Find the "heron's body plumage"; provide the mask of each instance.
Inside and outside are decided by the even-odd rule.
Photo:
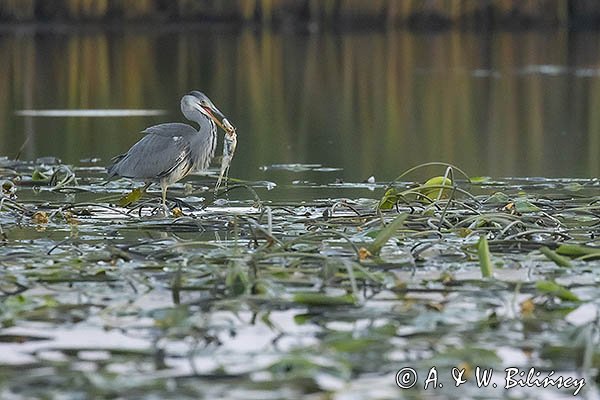
[[[199,131],[187,124],[179,123],[168,123],[151,126],[142,131],[144,137],[130,148],[127,153],[118,156],[113,159],[113,164],[108,167],[109,178],[116,175],[123,177],[143,180],[149,182],[158,182],[164,179],[170,184],[176,182],[192,172],[199,172],[207,169],[214,155],[217,141],[215,124],[207,118],[206,123],[201,125]]]

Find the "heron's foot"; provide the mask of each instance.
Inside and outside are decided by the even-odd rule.
[[[196,208],[187,202],[179,198],[170,198],[175,204],[175,208],[180,208],[178,209],[183,210],[183,208],[186,208],[192,211],[194,211],[197,209]]]

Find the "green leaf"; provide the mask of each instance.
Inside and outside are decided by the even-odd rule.
[[[136,188],[133,190],[128,194],[122,197],[118,200],[117,204],[122,207],[125,207],[140,199],[142,195],[143,192],[142,192],[141,188]]]
[[[318,314],[310,313],[301,313],[303,314],[298,314],[293,317],[294,321],[297,325],[303,325],[311,322],[312,320]]]
[[[229,267],[227,275],[225,281],[226,286],[228,290],[232,295],[237,296],[247,293],[250,286],[249,278],[247,273],[240,263],[234,261],[229,263]]]
[[[36,182],[45,181],[49,181],[50,177],[49,177],[42,172],[42,171],[37,168],[33,171],[32,176],[32,181]]]
[[[536,284],[536,289],[541,293],[550,295],[555,296],[563,300],[568,301],[573,301],[577,302],[581,300],[573,293],[567,289],[553,281],[538,281]]]
[[[384,210],[388,210],[393,208],[396,203],[398,199],[397,193],[396,189],[392,188],[389,188],[385,193],[380,200],[378,207],[379,209]]]
[[[494,366],[498,366],[502,364],[502,360],[497,354],[495,350],[491,350],[475,347],[474,344],[465,343],[464,345],[456,348],[449,348],[435,355],[429,361],[433,363],[432,365],[453,366],[462,363],[473,366],[479,365]]]
[[[293,297],[293,301],[302,304],[310,306],[330,306],[349,305],[353,305],[357,304],[357,300],[355,296],[350,294],[339,296],[329,296],[321,293],[309,292],[296,292]]]
[[[492,276],[493,267],[492,266],[491,258],[490,254],[489,247],[486,237],[483,235],[481,235],[478,244],[478,251],[479,263],[483,278],[488,278]]]
[[[538,212],[540,211],[539,207],[536,206],[524,198],[519,198],[514,201],[514,204],[516,212],[521,213],[525,213]]]
[[[540,248],[540,252],[546,256],[549,259],[557,264],[558,266],[563,267],[572,267],[571,261],[566,257],[564,257],[558,254],[547,247],[545,246],[544,246]]]
[[[170,308],[160,309],[153,312],[154,322],[155,326],[161,329],[168,329],[176,327],[186,327],[189,322],[190,312],[188,306],[175,306],[177,307]]]
[[[564,189],[569,191],[576,192],[581,190],[585,187],[584,186],[577,182],[573,182],[564,186]]]
[[[437,176],[431,178],[424,183],[422,189],[420,190],[422,194],[432,199],[438,198],[447,198],[451,190],[452,182],[449,178],[442,176]]]
[[[470,181],[474,184],[483,183],[487,182],[491,180],[491,177],[487,176],[480,176],[478,177],[470,177]]]
[[[502,192],[496,192],[493,194],[485,200],[485,203],[490,204],[505,204],[509,202],[510,201],[510,197],[504,193]]]
[[[312,357],[305,351],[302,352],[288,353],[279,360],[267,367],[267,370],[273,374],[275,379],[284,379],[288,385],[292,381],[304,390],[310,390],[315,391],[318,389],[310,386],[316,376],[325,374],[345,379],[349,379],[351,375],[351,370],[344,362],[326,361],[321,360],[317,357]]]
[[[466,227],[460,227],[456,232],[456,233],[459,237],[464,238],[471,234],[473,231],[470,229]]]
[[[397,230],[401,227],[408,216],[407,212],[399,215],[390,223],[380,231],[374,241],[369,245],[368,249],[372,254],[377,255],[388,240],[395,234]]]
[[[580,245],[572,244],[561,244],[556,250],[557,254],[563,255],[571,257],[578,257],[592,255],[596,255],[600,256],[600,248]]]
[[[328,346],[339,352],[348,353],[354,353],[358,352],[365,351],[375,346],[383,344],[381,338],[356,338],[348,337],[346,338],[329,341],[327,343]]]

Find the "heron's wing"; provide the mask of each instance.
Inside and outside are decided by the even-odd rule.
[[[193,161],[190,156],[192,143],[187,128],[178,134],[175,129],[169,130],[163,129],[156,131],[159,125],[147,129],[148,133],[139,141],[132,146],[126,154],[115,157],[114,162],[108,169],[110,176],[118,175],[124,177],[156,181],[171,174],[176,171],[173,182],[180,179],[188,173],[193,166]],[[189,125],[181,124],[162,124],[166,125],[181,125],[186,126],[193,130]]]
[[[152,134],[170,138],[177,136],[185,136],[195,135],[199,132],[195,128],[187,124],[181,123],[165,123],[163,124],[155,125],[147,128],[139,133],[146,134]]]
[[[215,152],[217,142],[216,133],[216,126],[207,120],[201,120],[199,123],[200,127],[199,131],[189,125],[181,123],[168,123],[156,125],[145,129],[142,133],[149,135],[157,135],[163,137],[175,139],[180,138],[189,144],[189,152],[186,154],[192,162],[191,168],[196,172],[205,171],[209,166]]]

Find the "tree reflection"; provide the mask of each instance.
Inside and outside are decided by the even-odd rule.
[[[437,34],[400,31],[299,35],[265,31],[213,32],[202,29],[190,31],[88,31],[81,33],[39,33],[23,31],[0,35],[0,91],[0,153],[13,158],[29,134],[23,157],[54,155],[74,164],[86,157],[108,158],[131,145],[145,126],[169,120],[179,120],[178,104],[180,96],[191,88],[205,90],[238,126],[240,147],[231,173],[242,177],[254,177],[260,164],[308,162],[343,167],[346,179],[358,180],[374,174],[380,179],[391,178],[406,167],[432,160],[453,162],[474,174],[507,175],[592,176],[599,173],[598,144],[599,121],[597,116],[600,71],[596,60],[580,54],[598,46],[598,34],[589,32],[567,35],[564,31],[481,34],[452,31]],[[14,116],[14,110],[24,108],[166,108],[171,112],[167,117],[97,118],[26,118]]]

